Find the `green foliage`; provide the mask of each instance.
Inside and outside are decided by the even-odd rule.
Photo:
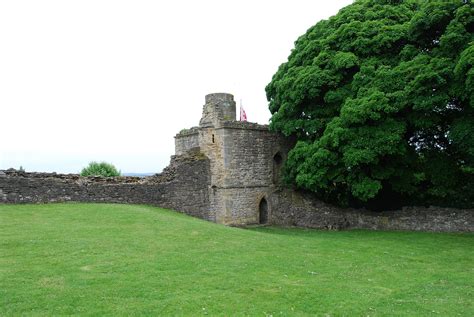
[[[474,275],[472,271],[474,259],[474,235],[418,232],[336,231],[273,228],[269,227],[246,230],[219,225],[150,206],[115,204],[76,204],[0,205],[0,316],[302,316],[474,316]]]
[[[396,207],[396,204],[433,204],[466,207],[474,207],[474,4],[466,0],[435,1],[413,0],[359,0],[341,10],[336,16],[318,23],[297,40],[287,62],[281,65],[266,89],[271,114],[271,128],[288,136],[296,136],[299,141],[290,153],[286,166],[286,179],[298,187],[315,192],[322,198],[343,205],[361,205],[371,208]]]
[[[82,170],[80,174],[82,176],[94,176],[113,177],[120,176],[120,171],[116,169],[117,168],[113,165],[105,162],[90,162],[88,166],[83,169]]]

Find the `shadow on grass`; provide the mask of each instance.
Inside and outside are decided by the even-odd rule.
[[[331,239],[335,237],[341,238],[340,237],[371,240],[376,239],[388,239],[405,240],[409,241],[415,238],[423,240],[426,239],[432,239],[437,236],[444,238],[449,237],[456,239],[470,240],[474,239],[474,233],[457,233],[435,232],[409,231],[387,231],[358,229],[346,230],[328,230],[305,228],[270,226],[249,226],[242,229],[261,233],[305,238],[314,237]]]

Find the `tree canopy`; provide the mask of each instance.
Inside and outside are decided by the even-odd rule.
[[[375,208],[400,207],[396,204],[432,204],[463,207],[472,207],[474,202],[474,4],[469,0],[357,0],[328,20],[320,21],[297,40],[287,62],[281,65],[266,88],[267,97],[272,115],[270,127],[288,136],[295,136],[298,141],[289,154],[285,169],[287,180],[300,188],[315,192],[323,199],[343,205],[365,206]]]
[[[119,170],[113,165],[109,163],[103,162],[97,163],[99,162],[90,162],[88,166],[82,169],[82,170],[80,174],[82,176],[94,176],[113,177],[120,176],[121,174]]]

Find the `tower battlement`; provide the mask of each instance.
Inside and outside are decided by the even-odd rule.
[[[234,100],[234,96],[232,94],[224,93],[213,93],[205,96],[205,104],[203,107],[203,112],[202,117],[200,121],[200,127],[217,127],[221,126],[223,122],[228,121],[236,121],[236,104]]]

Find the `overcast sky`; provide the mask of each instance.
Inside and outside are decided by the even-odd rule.
[[[200,119],[205,95],[214,92],[226,92],[234,94],[237,103],[242,99],[249,121],[267,124],[270,117],[264,89],[280,64],[286,61],[296,39],[318,21],[336,14],[340,8],[350,4],[353,0],[230,1],[220,0],[180,1],[56,0],[0,1],[0,169],[24,167],[27,171],[49,171],[77,173],[92,160],[111,162],[123,172],[160,172],[169,162],[170,156],[174,154],[174,135],[182,129],[196,126]]]

